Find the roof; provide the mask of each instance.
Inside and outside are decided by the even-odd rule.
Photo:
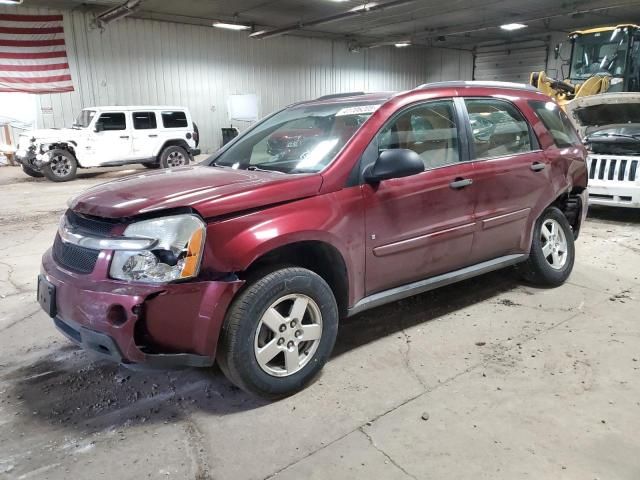
[[[415,90],[449,88],[485,88],[508,89],[524,90],[533,91],[538,91],[538,89],[530,85],[510,82],[490,81],[446,81],[442,82],[436,82],[419,85]]]
[[[621,24],[619,25],[609,26],[593,28],[589,29],[574,31],[569,34],[570,37],[576,35],[582,35],[602,32],[613,31],[617,29],[624,28],[631,28],[640,29],[640,26],[633,24]]]
[[[179,106],[155,105],[135,105],[131,106],[127,105],[122,105],[118,106],[92,106],[83,108],[83,110],[108,110],[123,111],[146,110],[183,110],[187,111],[189,109],[187,107]]]

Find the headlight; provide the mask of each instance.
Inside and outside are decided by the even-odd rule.
[[[187,279],[197,276],[199,269],[204,246],[205,234],[205,224],[198,216],[184,214],[142,221],[131,224],[124,230],[124,237],[140,237],[156,239],[157,243],[152,250],[124,251],[118,251],[114,252],[110,270],[110,276],[115,279],[156,283],[163,283],[181,279]]]

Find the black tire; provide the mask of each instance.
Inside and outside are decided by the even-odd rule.
[[[575,259],[575,249],[573,232],[564,214],[557,207],[548,207],[538,219],[535,225],[530,255],[527,261],[520,265],[518,269],[525,280],[537,285],[553,287],[563,284],[571,274]],[[566,243],[566,261],[557,263],[555,269],[552,265],[555,259],[552,254],[545,256],[543,249],[547,241],[543,235],[542,228],[548,222],[553,223],[561,229]],[[557,238],[560,233],[556,233]]]
[[[171,168],[188,165],[190,160],[190,156],[184,148],[179,146],[169,146],[162,151],[160,155],[160,164],[161,168]],[[176,164],[176,162],[184,162],[180,164]]]
[[[38,178],[40,178],[44,176],[42,172],[35,170],[27,166],[23,165],[22,164],[22,169],[25,174],[31,177]]]
[[[331,288],[319,275],[307,269],[292,267],[277,270],[267,274],[249,284],[236,298],[227,313],[221,333],[217,354],[217,361],[222,371],[232,383],[250,393],[268,399],[273,400],[290,395],[300,390],[310,383],[322,368],[331,354],[336,338],[338,326],[338,308]],[[291,347],[291,352],[295,350],[297,355],[304,355],[305,351],[313,350],[309,359],[302,358],[300,369],[286,376],[276,376],[268,372],[260,365],[256,356],[257,334],[264,314],[273,304],[290,295],[302,296],[312,300],[320,313],[322,329],[317,346],[305,346],[304,341]],[[271,340],[277,341],[288,332],[278,333],[274,331]],[[301,324],[308,319],[309,310],[305,310],[304,317],[299,320]],[[282,360],[286,354],[284,344],[274,360],[282,353]],[[282,324],[287,329],[289,324]],[[286,322],[293,318],[288,316]]]
[[[68,151],[61,149],[54,149],[49,152],[49,154],[51,161],[43,167],[43,173],[48,179],[54,182],[65,182],[75,178],[78,164],[74,156]]]

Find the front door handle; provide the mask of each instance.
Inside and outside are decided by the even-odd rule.
[[[448,185],[453,189],[461,189],[472,184],[473,180],[471,179],[457,178]]]
[[[153,138],[155,138],[159,135],[155,134],[149,134],[148,137]]]
[[[127,139],[130,137],[128,136],[121,136],[119,138],[123,139]]]
[[[544,170],[546,166],[544,163],[539,162],[535,162],[531,164],[530,169],[535,172]]]

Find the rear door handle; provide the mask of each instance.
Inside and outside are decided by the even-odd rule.
[[[474,180],[470,179],[456,178],[454,181],[449,184],[452,189],[461,189],[472,184]]]
[[[530,169],[535,172],[544,170],[546,166],[544,163],[536,162],[535,162],[531,164]]]
[[[123,139],[127,139],[130,137],[128,136],[121,136],[119,138]]]

